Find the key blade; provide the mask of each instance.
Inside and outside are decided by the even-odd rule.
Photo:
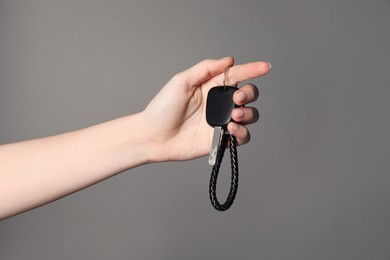
[[[219,148],[221,143],[222,136],[224,133],[224,131],[222,127],[220,126],[216,126],[214,129],[214,131],[211,148],[210,150],[209,159],[208,161],[209,165],[215,165],[218,151]]]

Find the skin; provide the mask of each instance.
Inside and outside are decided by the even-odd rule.
[[[232,56],[217,60],[205,60],[186,70],[177,74],[167,83],[142,112],[79,130],[54,136],[4,145],[0,145],[0,220],[48,203],[87,187],[124,171],[144,164],[168,161],[177,161],[194,159],[209,154],[213,130],[206,122],[205,115],[206,100],[209,89],[222,83],[224,79],[224,71],[230,66],[226,83],[231,85],[267,74],[271,68],[269,63],[259,61],[233,66],[234,61]],[[239,146],[249,142],[250,134],[245,125],[255,123],[258,119],[258,110],[254,107],[240,107],[232,110],[232,118],[235,122],[228,123],[228,129],[237,139]],[[234,93],[233,100],[237,105],[244,105],[256,101],[258,97],[257,86],[248,83]]]

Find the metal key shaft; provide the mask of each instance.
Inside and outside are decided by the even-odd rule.
[[[209,160],[208,161],[209,165],[215,165],[218,149],[220,148],[221,144],[222,137],[224,133],[224,128],[223,130],[222,126],[215,126],[214,128],[214,132],[213,136],[212,143],[209,156]]]

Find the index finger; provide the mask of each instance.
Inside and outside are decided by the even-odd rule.
[[[244,64],[236,65],[230,68],[227,72],[225,81],[226,85],[235,85],[243,81],[256,78],[263,75],[267,74],[271,69],[271,65],[269,62],[261,61],[253,62]],[[225,75],[221,74],[214,78],[214,81],[217,85],[223,83]]]

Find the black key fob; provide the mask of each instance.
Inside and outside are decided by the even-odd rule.
[[[210,89],[208,93],[206,107],[206,119],[208,124],[213,127],[220,126],[224,126],[228,124],[231,120],[231,112],[236,106],[233,101],[233,96],[234,92],[239,89],[237,87],[229,86],[217,86]]]

